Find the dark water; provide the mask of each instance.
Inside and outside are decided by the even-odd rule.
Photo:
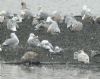
[[[74,66],[62,65],[47,65],[49,66],[45,65],[40,67],[38,66],[29,67],[23,66],[11,65],[7,65],[1,64],[0,71],[1,71],[0,74],[0,79],[9,79],[7,78],[12,79],[100,79],[100,70],[99,72],[98,68],[95,68],[91,70],[82,68],[77,68],[77,67],[75,68]]]

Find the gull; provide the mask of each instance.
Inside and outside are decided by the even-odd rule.
[[[51,16],[55,22],[56,21],[58,23],[63,23],[64,19],[64,15],[62,14],[60,13],[62,12],[59,12],[56,10],[52,12]]]
[[[9,13],[7,11],[3,10],[1,11],[0,12],[0,22],[3,23],[7,17],[8,15],[9,17]]]
[[[2,50],[2,46],[0,44],[0,53]]]
[[[2,15],[0,15],[0,23],[3,23],[4,21],[4,16]]]
[[[84,5],[82,9],[81,16],[82,16],[82,20],[86,19],[87,18],[93,18],[93,16],[90,9],[86,6],[88,5]]]
[[[19,15],[15,14],[14,14],[12,18],[12,20],[17,22],[18,23],[22,22],[22,19]]]
[[[85,50],[80,50],[78,56],[78,61],[80,62],[87,63],[91,62],[89,60],[89,58],[88,54],[83,51]]]
[[[41,43],[41,47],[45,49],[49,50],[49,52],[54,52],[53,49],[53,47],[51,43],[47,40],[42,40]]]
[[[67,24],[67,28],[71,30],[69,31],[81,31],[83,28],[83,24],[79,21],[78,21],[72,16],[66,15],[65,20],[65,24]]]
[[[42,6],[39,6],[38,9],[38,11],[36,15],[35,15],[38,19],[42,20],[47,18],[49,14],[46,12],[44,12]]]
[[[7,22],[7,29],[8,29],[14,32],[18,30],[16,29],[19,28],[19,27],[15,19],[13,17],[11,20],[10,18]]]
[[[10,36],[11,38],[5,40],[2,45],[5,46],[14,47],[18,46],[19,42],[19,40],[15,33],[11,33]]]
[[[54,53],[59,53],[64,50],[58,46],[55,46],[54,51]]]
[[[37,35],[36,37],[34,34],[35,33],[30,33],[29,37],[27,41],[28,45],[31,46],[40,46],[40,42]]]
[[[49,26],[47,30],[47,32],[53,34],[60,33],[60,29],[56,21],[51,20],[51,24]]]
[[[21,15],[22,19],[28,18],[29,20],[32,16],[33,18],[33,16],[29,9],[28,9],[25,1],[22,1],[21,4],[21,8],[22,6],[21,11]]]

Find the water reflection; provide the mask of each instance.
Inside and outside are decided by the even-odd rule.
[[[65,78],[70,79],[99,79],[100,77],[100,72],[96,71],[89,70],[85,69],[76,68],[72,67],[69,67],[65,65],[52,65],[37,67],[38,66],[29,67],[23,66],[7,65],[1,64],[0,71],[1,71],[0,74],[1,79],[9,79],[7,78],[12,79],[67,79]]]

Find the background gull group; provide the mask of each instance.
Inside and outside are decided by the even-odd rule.
[[[24,22],[26,18],[28,20],[32,19],[31,21],[31,25],[36,29],[35,31],[40,31],[42,29],[43,29],[42,31],[46,31],[48,35],[50,32],[51,36],[59,36],[60,33],[62,33],[61,28],[60,30],[59,24],[63,24],[64,23],[66,24],[66,28],[64,29],[69,29],[69,31],[74,32],[78,32],[82,31],[84,27],[82,23],[82,22],[79,21],[75,19],[76,18],[72,15],[66,15],[62,16],[60,12],[55,11],[50,14],[47,13],[42,10],[42,7],[39,7],[39,13],[34,16],[33,16],[31,12],[27,7],[26,3],[25,2],[21,2],[21,6],[22,6],[21,10],[21,14],[19,15],[15,14],[14,13],[12,17],[9,13],[10,12],[5,11],[1,11],[0,14],[0,23],[5,23],[7,27],[7,28],[11,33],[11,38],[7,39],[1,44],[1,49],[3,46],[14,47],[15,47],[19,45],[20,43],[20,39],[18,38],[16,33],[18,33],[20,29],[19,25],[18,24],[23,22],[25,23],[27,22]],[[35,36],[34,31],[32,32],[30,32],[29,37],[29,39],[28,37],[25,44],[28,44],[29,47],[39,47],[49,50],[49,52],[58,53],[62,51],[64,49],[58,46],[58,45],[54,47],[54,45],[48,41],[50,40],[48,39],[42,39],[38,36]],[[84,21],[88,19],[90,20],[87,20],[93,24],[96,22],[100,23],[99,22],[99,21],[98,17],[97,17],[93,15],[92,14],[90,9],[85,5],[84,4],[83,9],[81,13],[81,20]],[[83,53],[81,54],[80,52],[78,59],[80,59],[80,54],[83,55]],[[86,54],[87,56],[87,58],[89,58],[88,54]],[[78,60],[81,61],[86,61],[84,60]],[[29,27],[27,26],[27,28],[31,28]],[[84,57],[83,59],[85,59]],[[89,59],[88,60],[89,62]]]

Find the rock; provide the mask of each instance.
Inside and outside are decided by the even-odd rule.
[[[100,24],[100,17],[97,17],[95,20],[96,23]]]
[[[92,59],[94,62],[99,63],[100,63],[100,54],[97,54],[93,56]]]
[[[37,58],[38,54],[37,53],[32,51],[30,51],[26,52],[21,58],[21,61],[26,62],[37,61],[35,59]]]

